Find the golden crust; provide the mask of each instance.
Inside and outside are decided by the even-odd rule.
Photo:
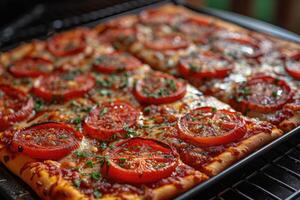
[[[293,116],[281,122],[278,126],[279,128],[285,132],[287,132],[295,128],[300,125],[300,112],[296,112]]]
[[[68,182],[62,179],[57,176],[50,176],[47,170],[43,169],[43,164],[25,155],[21,154],[16,154],[11,152],[5,148],[0,151],[0,155],[1,161],[8,169],[18,176],[32,188],[41,198],[46,200],[55,199],[59,200],[62,199],[66,200],[70,199],[75,200],[83,200],[87,198],[77,190]],[[32,165],[33,167],[24,168],[23,172],[22,169],[26,164],[31,163],[36,163],[39,165]]]
[[[199,183],[203,182],[203,181],[207,180],[207,176],[199,172],[198,172],[194,175],[188,176],[183,179],[180,180],[180,187],[176,187],[174,184],[171,184],[165,185],[154,190],[153,189],[153,194],[152,198],[155,200],[160,200],[171,199],[177,196],[177,195],[186,191]]]
[[[3,147],[0,151],[1,162],[10,170],[24,181],[43,199],[85,200],[89,198],[83,194],[69,182],[65,180],[57,175],[51,175],[43,166],[44,164],[33,159],[25,155],[18,153],[13,153]],[[236,147],[231,147],[221,154],[214,158],[214,160],[203,168],[204,172],[209,176],[213,176],[219,173],[238,160],[248,155],[252,152],[273,140],[282,135],[282,132],[278,129],[274,128],[271,134],[262,132],[251,137],[243,141]],[[200,183],[208,179],[206,175],[198,171],[196,171],[195,175],[191,175],[181,178],[178,182],[181,187],[180,188],[176,186],[178,184],[167,184],[151,190],[153,199],[170,199]],[[5,53],[0,56],[0,62],[6,65],[13,60],[23,56],[32,50],[32,44],[24,44],[13,51]],[[196,16],[201,16],[215,21],[218,25],[233,31],[244,32],[248,32],[248,30],[235,25],[213,17],[202,15],[197,13]],[[185,8],[172,5],[167,5],[160,8],[163,12],[184,12],[194,15],[195,13]],[[140,195],[126,193],[121,195],[123,199],[142,199]],[[296,44],[268,36],[272,39],[291,46],[299,48],[299,44]],[[117,196],[105,195],[100,199],[120,199]],[[96,26],[95,30],[99,32],[104,30],[103,24]],[[24,168],[23,172],[21,173],[23,167],[31,162],[38,164],[31,167]],[[155,62],[155,59],[151,58],[146,59],[148,63]],[[152,63],[155,67],[159,63]],[[299,114],[298,116],[296,121],[299,122]],[[54,160],[50,162],[56,163]],[[254,33],[259,35],[260,33]]]
[[[19,177],[31,187],[42,199],[49,200],[53,199],[60,200],[85,200],[90,199],[83,194],[70,183],[57,175],[50,175],[49,171],[44,167],[44,163],[37,161],[25,155],[18,153],[13,153],[5,148],[0,149],[0,155],[1,161],[9,170]],[[176,181],[176,184],[167,184],[156,188],[151,190],[152,198],[156,200],[161,199],[170,199],[185,191],[202,182],[208,179],[206,175],[198,171],[196,171],[194,175],[189,175],[180,179],[181,180]],[[135,199],[142,199],[143,197],[135,194],[128,193],[124,194],[121,194],[122,198],[134,200]],[[110,200],[118,199],[119,196],[105,195],[99,199]],[[48,161],[54,163],[56,161]],[[180,185],[180,188],[177,186]]]
[[[214,161],[213,161],[209,164],[203,168],[204,172],[209,176],[213,176],[219,173],[234,163],[238,160],[248,155],[253,152],[257,149],[263,146],[282,135],[282,131],[276,128],[274,128],[270,134],[262,132],[258,134],[254,135],[243,141],[236,147],[231,147],[221,154],[214,158]]]

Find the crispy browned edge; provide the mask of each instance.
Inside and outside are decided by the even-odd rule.
[[[269,143],[273,140],[281,136],[282,135],[282,131],[274,127],[271,133],[266,133],[262,132],[252,136],[247,139],[242,141],[239,145],[235,147],[231,147],[221,154],[215,157],[212,162],[204,167],[203,169],[206,174],[210,176],[213,176],[219,173],[237,161],[253,152],[263,146]]]
[[[59,179],[58,176],[50,176],[47,170],[39,170],[37,175],[36,167],[30,168],[26,168],[20,175],[20,171],[24,165],[25,165],[29,162],[39,162],[23,154],[17,153],[13,153],[4,146],[0,151],[0,158],[2,163],[12,172],[18,176],[32,188],[42,199],[49,200],[53,199],[60,200],[85,200],[89,198],[83,194],[77,189],[73,187],[71,183],[63,179]],[[190,175],[183,177],[180,181],[180,185],[183,186],[179,188],[173,184],[169,184],[153,189],[151,192],[153,199],[170,199],[198,184],[208,179],[207,176],[200,172],[196,171],[195,175]],[[122,198],[129,199],[142,199],[142,197],[135,194],[127,193],[122,194]],[[101,198],[106,200],[111,199],[118,199],[118,196],[105,195]]]
[[[52,188],[52,191],[50,195],[45,195],[52,185],[58,181],[58,177],[54,176],[50,177],[48,172],[45,170],[40,171],[40,176],[34,176],[35,172],[34,168],[28,168],[21,174],[19,173],[22,167],[28,162],[35,161],[24,154],[14,154],[5,148],[0,149],[1,162],[10,170],[25,181],[42,199],[62,199],[66,200],[70,199],[74,200],[81,199],[79,200],[89,199],[81,193],[68,182],[63,179],[59,180],[59,184]],[[213,162],[204,167],[204,172],[210,176],[213,176],[219,173],[238,160],[248,155],[252,152],[282,135],[282,131],[274,127],[271,134],[267,133],[260,133],[249,138],[243,141],[236,147],[231,147],[221,154],[214,158]],[[153,190],[153,199],[169,199],[187,190],[197,184],[207,179],[206,175],[197,172],[197,179],[193,176],[188,176],[182,179],[182,188],[180,189],[174,185],[170,184],[157,188]],[[199,14],[179,6],[170,5],[161,6],[160,9],[173,12],[173,11],[180,10],[202,16],[214,20],[217,24],[230,30],[247,32],[250,31],[241,27],[210,16]],[[268,35],[267,36],[284,44],[300,49],[300,45]],[[132,194],[125,194],[124,197],[130,199],[139,199],[142,197]],[[100,199],[115,199],[118,197],[110,196],[105,196]],[[43,187],[38,187],[36,186],[42,182]],[[3,158],[9,156],[9,161]],[[266,35],[261,33],[255,33],[257,34]]]

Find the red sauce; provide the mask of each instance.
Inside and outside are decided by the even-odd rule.
[[[166,178],[163,179],[155,183],[149,184],[147,185],[148,187],[153,189],[156,188],[169,184],[175,184],[177,188],[182,189],[183,186],[180,184],[180,180],[184,177],[191,175],[195,175],[195,171],[196,172],[193,168],[188,166],[184,164],[180,164],[182,165],[178,165],[176,169],[171,175],[170,177]]]
[[[177,150],[180,155],[181,160],[185,163],[197,169],[200,169],[208,164],[213,160],[219,155],[226,151],[231,147],[236,147],[243,141],[252,136],[262,132],[271,134],[272,130],[274,126],[267,122],[257,122],[247,120],[247,133],[241,138],[233,142],[227,144],[215,146],[207,147],[201,147],[191,144],[179,139],[175,132],[168,131],[168,134],[164,135],[168,138],[167,139]],[[237,151],[231,151],[232,155],[238,157],[240,153]]]

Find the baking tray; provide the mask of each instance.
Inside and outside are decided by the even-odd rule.
[[[150,3],[146,1],[144,6],[134,7],[127,6],[124,10],[121,6],[115,7],[110,7],[102,10],[103,13],[107,13],[107,15],[103,15],[100,19],[90,23],[82,24],[77,24],[81,26],[92,26],[120,15],[130,14],[134,14],[151,7],[155,7],[170,3],[183,6],[197,12],[210,15],[255,31],[269,34],[277,37],[295,42],[300,43],[300,36],[296,34],[270,24],[229,12],[206,8],[199,8],[191,5],[182,0],[167,0],[159,2],[155,1]],[[222,181],[240,171],[248,163],[262,156],[279,145],[297,138],[300,136],[300,127],[298,127],[261,148],[250,155],[242,159],[212,178],[182,194],[175,199],[179,200],[195,198],[200,194],[210,191]],[[34,192],[21,180],[10,172],[0,163],[0,199],[4,199],[11,200],[15,199],[22,200],[34,200],[38,199]],[[21,42],[19,41],[9,46],[1,47],[0,51],[7,50],[19,44]],[[43,34],[33,37],[43,39],[47,37],[47,34]],[[57,31],[66,30],[63,28]],[[201,198],[205,197],[201,194]]]

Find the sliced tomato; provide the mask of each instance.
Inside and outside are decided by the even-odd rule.
[[[171,34],[171,35],[158,36],[153,39],[144,41],[145,48],[146,47],[150,49],[159,51],[176,50],[187,48],[189,45],[189,43],[187,39],[180,35],[175,34]]]
[[[18,122],[22,121],[26,119],[32,114],[34,105],[32,98],[31,98],[22,91],[7,85],[0,85],[0,131],[2,131],[8,128],[15,123]]]
[[[71,152],[79,147],[79,143],[82,138],[82,135],[71,127],[67,125],[62,123],[57,123],[51,122],[49,123],[38,124],[27,128],[19,130],[14,134],[11,145],[11,149],[16,152],[21,152],[28,155],[32,158],[40,159],[47,160],[45,159],[57,160],[63,158]]]
[[[103,73],[109,73],[107,74],[118,72],[133,70],[141,66],[142,64],[138,59],[128,53],[124,52],[112,52],[114,53],[100,55],[96,58],[93,64],[96,70]]]
[[[62,57],[65,56],[70,56],[78,54],[84,51],[86,47],[85,37],[87,36],[87,29],[78,29],[67,32],[61,33],[58,34],[49,39],[47,43],[48,49],[54,56]]]
[[[9,70],[15,77],[36,77],[49,74],[50,73],[54,70],[54,66],[52,62],[49,60],[45,58],[37,57],[27,57],[13,63]]]
[[[127,15],[123,16],[113,19],[109,21],[105,24],[108,28],[120,29],[131,28],[138,22],[138,20],[137,16],[131,15]]]
[[[188,113],[179,119],[178,123],[179,135],[182,139],[195,145],[200,146],[214,146],[221,145],[236,141],[244,136],[247,130],[244,121],[237,112],[231,112],[227,110],[217,110],[211,107],[201,107],[193,110]]]
[[[288,57],[285,61],[285,69],[287,73],[296,79],[300,79],[300,52],[298,53],[297,53],[289,58]]]
[[[144,78],[137,81],[135,86],[134,93],[133,93],[137,100],[142,103],[149,104],[161,104],[170,103],[179,100],[185,96],[186,92],[186,85],[183,81],[175,79],[173,76],[166,74],[158,72],[154,72],[145,76]]]
[[[94,79],[91,75],[87,74],[88,75],[83,75],[77,74],[73,72],[68,72],[64,73],[55,73],[42,78],[39,78],[34,84],[32,91],[35,95],[49,102],[52,101],[67,101],[82,96],[94,87],[95,83]]]
[[[136,30],[133,28],[127,28],[121,29],[109,29],[105,31],[99,35],[98,40],[101,43],[111,43],[115,44],[119,42],[120,43],[129,44],[134,41],[134,40],[136,36]]]
[[[251,38],[240,36],[229,36],[227,37],[221,37],[220,39],[216,39],[213,43],[213,48],[224,54],[234,58],[257,58],[262,55],[260,48],[256,41],[251,39]]]
[[[107,102],[103,103],[91,111],[88,116],[85,120],[83,126],[85,133],[94,138],[102,140],[108,140],[112,139],[113,135],[117,134],[117,136],[122,136],[122,134],[126,133],[126,128],[132,127],[136,124],[139,115],[139,111],[128,103],[120,101],[116,101],[114,102]]]
[[[201,44],[208,42],[208,38],[211,34],[212,32],[216,30],[217,27],[213,25],[211,20],[203,19],[205,18],[195,17],[192,17],[188,18],[181,23],[178,24],[174,27],[177,29],[181,32],[186,35],[190,38],[195,42],[198,43],[203,43]]]
[[[142,12],[141,13],[139,17],[141,22],[144,24],[151,25],[160,25],[162,24],[171,25],[175,23],[180,19],[180,15],[177,14],[179,13],[171,13],[163,12],[157,9],[150,9]]]
[[[102,168],[102,174],[117,182],[121,183],[140,184],[151,183],[160,180],[164,178],[169,177],[176,168],[178,164],[179,160],[177,152],[172,148],[166,144],[156,140],[150,139],[140,138],[139,137],[120,141],[114,144],[113,148],[109,148],[103,153],[107,159]]]
[[[206,52],[202,52],[194,54],[191,54],[190,56],[180,59],[178,67],[178,71],[185,77],[202,78],[223,78],[229,75],[233,68],[233,64],[230,61],[223,57],[217,54],[207,51]]]
[[[293,93],[290,87],[285,81],[276,79],[272,77],[268,76],[259,76],[257,77],[251,78],[247,83],[241,84],[237,90],[236,99],[237,106],[242,112],[246,112],[250,110],[253,111],[264,112],[262,113],[272,112],[282,108],[283,106],[293,98]]]

